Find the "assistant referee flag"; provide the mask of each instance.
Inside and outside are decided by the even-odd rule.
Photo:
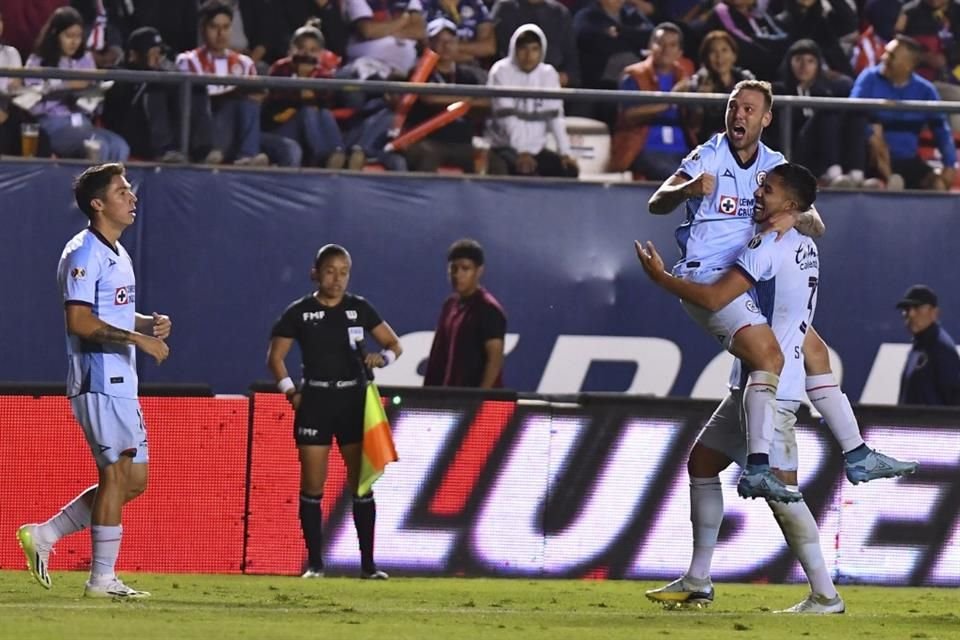
[[[383,473],[387,464],[398,460],[388,420],[381,401],[379,390],[374,383],[370,382],[366,387],[366,391],[364,411],[364,429],[361,466],[358,483],[357,495],[361,497],[370,493],[372,486]]]

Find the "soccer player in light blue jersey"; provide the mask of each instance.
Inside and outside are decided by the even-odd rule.
[[[135,221],[137,200],[121,164],[110,163],[89,168],[78,177],[74,186],[76,203],[90,220],[89,226],[66,243],[58,268],[58,280],[64,302],[68,360],[67,391],[73,413],[82,428],[98,468],[98,484],[84,491],[45,523],[24,525],[16,532],[32,575],[45,589],[52,587],[47,558],[57,540],[90,526],[93,550],[90,576],[83,592],[86,597],[128,599],[149,597],[150,593],[129,588],[117,577],[114,569],[122,537],[121,515],[124,504],[139,496],[146,488],[148,469],[147,436],[138,397],[136,348],[162,363],[170,353],[164,340],[170,335],[172,325],[168,316],[155,313],[149,316],[135,313],[136,287],[132,261],[118,238]]]
[[[676,173],[659,188],[648,204],[652,214],[667,214],[686,201],[686,218],[676,232],[682,257],[673,269],[674,275],[698,283],[713,283],[729,268],[754,233],[752,214],[755,191],[772,168],[783,161],[783,156],[760,142],[760,135],[772,119],[773,98],[769,83],[743,80],[731,91],[726,114],[726,128],[689,154]],[[769,451],[773,430],[774,401],[784,357],[751,296],[743,294],[722,309],[712,312],[685,301],[684,306],[690,316],[746,365],[750,371],[744,393],[749,458],[739,488],[742,495],[755,496],[757,488],[765,498],[797,500],[800,496],[787,490],[769,470]],[[847,476],[854,483],[902,475],[905,468],[892,463],[898,462],[865,446],[848,398],[843,394],[832,373],[827,346],[811,326],[804,339],[807,392],[814,406],[824,417],[844,453]],[[797,215],[796,228],[804,235],[819,237],[825,228],[814,208]],[[769,219],[770,228],[780,233],[794,224],[792,213],[782,211]]]
[[[819,255],[814,241],[790,228],[778,242],[776,233],[761,227],[760,233],[748,242],[733,266],[721,278],[706,286],[665,273],[663,262],[652,243],[636,244],[637,254],[648,276],[667,291],[703,308],[718,309],[755,287],[758,301],[783,352],[788,355],[780,377],[770,459],[774,474],[791,489],[797,487],[798,452],[795,430],[796,415],[805,391],[803,349],[804,335],[813,322],[819,273]],[[680,579],[646,593],[648,599],[668,605],[704,605],[713,601],[714,590],[709,571],[723,518],[723,502],[719,473],[733,462],[744,466],[747,456],[740,414],[742,379],[738,360],[731,371],[730,391],[701,432],[688,458],[693,532],[693,551],[689,569]],[[845,607],[832,581],[819,545],[819,532],[815,518],[803,500],[789,503],[767,501],[791,549],[796,553],[811,585],[811,595],[785,613],[844,613]],[[770,170],[763,185],[756,190],[753,217],[757,223],[764,223],[776,213],[806,210],[816,198],[816,178],[801,165],[780,164]]]

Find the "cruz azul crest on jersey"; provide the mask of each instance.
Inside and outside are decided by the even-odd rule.
[[[736,215],[738,207],[738,198],[733,196],[721,195],[719,200],[718,207],[719,212],[726,215]]]
[[[115,290],[115,299],[114,301],[115,305],[125,305],[133,301],[133,296],[134,294],[133,287],[128,286],[126,287],[120,287]]]

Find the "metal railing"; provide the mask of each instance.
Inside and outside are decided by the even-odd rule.
[[[116,69],[92,70],[70,70],[54,68],[0,68],[0,77],[73,80],[136,82],[179,85],[181,127],[180,134],[180,149],[187,156],[189,152],[190,120],[190,96],[194,85],[225,85],[266,90],[273,89],[306,89],[349,92],[378,93],[405,93],[456,96],[470,98],[512,97],[554,99],[575,102],[612,102],[632,105],[666,103],[681,105],[700,105],[725,104],[728,94],[716,94],[583,89],[529,89],[489,86],[428,83],[423,84],[378,80],[338,79],[307,79],[267,76],[217,76],[181,72],[143,71]],[[952,113],[960,113],[960,102],[807,97],[777,95],[773,106],[784,123],[782,128],[781,151],[788,159],[792,154],[790,134],[794,110],[805,108],[839,110],[872,111],[877,110]]]

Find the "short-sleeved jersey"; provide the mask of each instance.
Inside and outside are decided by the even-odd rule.
[[[88,228],[72,238],[65,246],[58,267],[58,281],[65,305],[81,304],[89,306],[97,318],[116,328],[131,331],[135,330],[135,279],[132,262],[128,253],[119,243],[114,246],[95,230]],[[83,393],[91,392],[136,399],[138,388],[135,347],[131,345],[94,343],[69,334],[66,339],[68,360],[67,395],[73,397]]]
[[[817,247],[813,240],[791,228],[778,243],[775,231],[755,236],[747,245],[734,266],[754,283],[755,302],[770,324],[784,355],[784,367],[780,376],[777,399],[785,401],[801,401],[805,396],[805,374],[803,352],[804,336],[813,319],[816,307],[819,278],[819,259]],[[741,372],[738,359],[731,373],[731,386],[740,386]]]
[[[430,351],[424,378],[424,386],[480,387],[488,360],[486,346],[488,340],[505,338],[507,318],[503,308],[495,297],[481,286],[475,293],[464,300],[455,293],[449,296],[443,305]],[[502,372],[493,383],[494,388],[503,387]]]
[[[739,157],[730,145],[726,133],[718,133],[696,148],[683,160],[676,173],[689,179],[703,172],[716,177],[716,188],[711,196],[688,199],[686,203],[686,219],[676,230],[676,237],[681,254],[681,262],[699,262],[701,267],[730,267],[754,233],[753,213],[754,193],[770,169],[786,161],[783,155],[760,143],[756,153],[747,163],[741,163]]]
[[[374,308],[362,297],[347,293],[336,307],[327,307],[321,304],[313,294],[306,295],[290,305],[275,324],[271,333],[272,337],[284,337],[296,340],[301,350],[303,378],[307,380],[332,381],[358,379],[361,375],[361,360],[357,346],[364,338],[364,334],[382,323],[382,319]]]

